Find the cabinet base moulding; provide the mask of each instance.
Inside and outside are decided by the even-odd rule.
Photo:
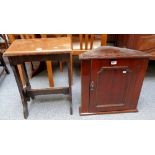
[[[81,108],[79,108],[80,114],[80,116],[95,115],[106,114],[113,114],[117,113],[115,114],[120,113],[129,113],[132,112],[130,113],[134,112],[138,112],[138,109],[125,110],[117,111],[111,111],[97,112],[83,112],[82,113]]]

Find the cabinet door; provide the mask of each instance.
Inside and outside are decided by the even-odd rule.
[[[90,112],[100,112],[124,110],[129,108],[129,105],[127,101],[128,89],[129,89],[130,81],[131,70],[127,67],[129,66],[107,66],[108,61],[103,61],[93,60],[92,62],[90,90],[90,103],[89,108]]]

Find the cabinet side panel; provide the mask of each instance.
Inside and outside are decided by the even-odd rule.
[[[81,63],[81,104],[80,113],[88,113],[89,99],[89,87],[90,79],[90,75],[91,61],[89,60],[82,60]]]
[[[139,64],[140,67],[139,72],[138,70],[136,74],[135,72],[136,76],[136,82],[134,86],[134,88],[132,92],[133,96],[132,94],[132,104],[130,104],[130,108],[133,109],[137,107],[138,102],[140,94],[144,79],[146,71],[148,66],[148,61],[150,60],[146,59],[142,59],[144,60],[137,60],[136,62],[138,67]]]

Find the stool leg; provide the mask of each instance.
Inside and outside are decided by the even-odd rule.
[[[18,88],[21,98],[23,106],[23,113],[25,120],[27,118],[29,114],[28,110],[27,97],[27,96],[23,88],[23,86],[20,76],[18,69],[16,65],[12,65],[14,66],[11,66],[16,80]]]
[[[69,89],[69,93],[70,107],[70,115],[74,114],[73,113],[72,100],[72,78],[71,73],[72,75],[71,68],[71,59],[68,63],[68,77]]]
[[[54,87],[53,73],[52,66],[52,62],[50,61],[46,61],[47,69],[48,74],[49,82],[50,87]]]
[[[33,78],[32,77],[33,71],[34,71],[34,67],[32,62],[29,62],[30,66],[30,72],[29,79]]]
[[[73,113],[72,101],[72,97],[70,97],[70,115],[74,114]]]
[[[27,102],[23,101],[22,100],[23,107],[23,111],[24,119],[27,119],[29,114],[28,109],[28,107]]]
[[[73,86],[73,55],[71,54],[70,62],[71,61],[70,63],[71,67],[71,83]]]
[[[30,84],[29,79],[26,68],[25,63],[23,63],[22,65],[21,63],[21,68],[23,73],[23,77],[27,88],[30,89],[31,89],[31,85]],[[31,93],[31,98],[34,99],[34,94]],[[30,97],[26,96],[28,97],[28,100],[30,100]]]
[[[25,84],[25,80],[24,79],[22,70],[21,65],[17,65],[19,73],[19,76],[22,82],[23,87]]]
[[[3,67],[5,68],[5,72],[8,74],[10,74],[9,70],[8,70],[7,66]]]
[[[63,72],[63,62],[61,61],[59,62],[60,72]]]
[[[1,58],[1,63],[4,68],[6,73],[9,74],[10,74],[10,73],[4,61],[2,56],[0,56],[1,57],[0,60]]]

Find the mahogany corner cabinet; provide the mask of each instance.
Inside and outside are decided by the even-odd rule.
[[[134,112],[137,112],[137,106],[144,78],[147,68],[149,60],[149,54],[140,51],[108,46],[103,46],[94,50],[86,52],[80,55],[81,65],[81,100],[80,115],[100,114],[109,113]]]

